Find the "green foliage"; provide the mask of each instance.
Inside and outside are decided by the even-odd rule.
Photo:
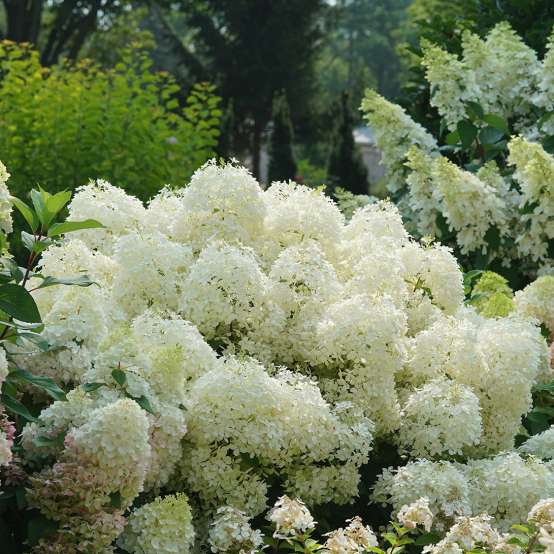
[[[66,223],[57,222],[66,205],[72,198],[69,190],[51,194],[40,188],[30,191],[32,206],[28,205],[20,199],[12,198],[13,205],[24,217],[32,233],[22,232],[23,238],[22,242],[28,253],[26,267],[21,267],[10,257],[0,258],[0,344],[7,343],[21,347],[31,344],[45,352],[51,349],[49,344],[39,335],[44,328],[39,310],[31,293],[34,290],[54,285],[66,285],[89,286],[94,283],[84,274],[77,277],[57,278],[46,276],[36,269],[41,252],[47,249],[54,241],[51,237],[59,237],[63,234],[82,229],[89,229],[103,227],[100,223],[94,220]],[[26,370],[18,368],[16,362],[8,356],[8,366],[10,371],[2,386],[0,401],[8,413],[25,421],[36,421],[35,417],[21,400],[18,391],[21,384],[32,385],[41,389],[54,400],[65,400],[65,393],[52,379],[42,376],[37,376]],[[39,285],[29,290],[31,279],[42,281]]]
[[[353,117],[349,107],[348,97],[347,93],[343,93],[341,101],[341,108],[336,129],[333,139],[328,164],[328,178],[330,183],[334,186],[340,186],[356,195],[368,193],[367,171],[360,154],[354,142],[353,131]]]
[[[297,171],[297,166],[294,155],[293,148],[293,129],[286,94],[283,90],[281,93],[276,94],[273,102],[272,117],[272,128],[269,146],[269,157],[268,182],[279,181],[287,181],[295,178]]]
[[[40,66],[37,52],[26,46],[5,42],[0,44],[0,110],[2,114],[0,125],[0,148],[3,160],[12,176],[11,191],[22,199],[31,187],[39,182],[46,188],[54,192],[83,185],[91,178],[104,178],[143,199],[150,198],[164,182],[184,183],[195,169],[213,154],[219,133],[219,98],[213,94],[213,86],[203,83],[194,87],[184,107],[180,107],[176,95],[179,88],[168,74],[151,74],[149,60],[142,54],[128,50],[113,70],[103,70],[86,60],[75,66],[57,66],[47,69]]]

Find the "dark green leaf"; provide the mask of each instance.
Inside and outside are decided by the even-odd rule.
[[[15,414],[20,416],[29,421],[35,422],[38,421],[28,410],[20,401],[9,395],[4,392],[1,397],[3,403],[7,410]]]
[[[50,214],[46,206],[46,202],[49,195],[45,191],[33,189],[30,194],[33,205],[36,213],[40,222],[43,226],[47,226],[51,220],[54,214]]]
[[[45,517],[41,513],[34,518],[29,520],[27,524],[27,539],[30,546],[34,546],[43,538],[45,538],[53,534],[57,531],[58,527],[57,523]]]
[[[554,136],[549,136],[542,141],[542,145],[545,150],[550,154],[554,154]]]
[[[133,397],[133,398],[141,408],[150,413],[155,416],[155,414],[152,408],[148,399],[143,395],[144,396],[138,397],[139,398]]]
[[[469,113],[475,118],[482,119],[484,116],[484,111],[482,107],[479,103],[471,101],[469,101],[466,103]]]
[[[121,386],[123,386],[126,382],[126,375],[124,371],[118,368],[117,368],[112,371],[112,376],[117,383]]]
[[[37,216],[35,212],[24,202],[18,198],[12,196],[10,199],[12,203],[19,211],[21,213],[33,232],[34,232],[38,229],[39,221]]]
[[[8,376],[9,378],[30,383],[46,391],[53,399],[64,401],[66,400],[66,394],[51,378],[43,376],[37,376],[26,370],[21,369],[17,369],[10,372]]]
[[[110,502],[111,506],[118,509],[121,508],[122,504],[122,500],[121,493],[118,491],[115,492],[110,494]]]
[[[17,320],[34,323],[40,323],[41,319],[39,311],[33,298],[29,292],[23,286],[8,283],[0,286],[0,309]]]
[[[52,225],[48,231],[48,236],[53,237],[58,236],[62,234],[85,229],[99,228],[103,228],[105,226],[97,221],[92,219],[88,219],[83,221],[68,221],[61,223],[56,223]]]
[[[504,135],[502,131],[492,126],[488,126],[480,130],[479,139],[482,144],[487,144],[489,145],[497,143],[501,140]]]
[[[463,120],[457,123],[457,129],[464,149],[470,148],[474,141],[477,136],[478,131],[477,127],[470,122],[471,121]]]
[[[38,240],[32,235],[23,231],[21,234],[21,238],[24,246],[31,252],[40,253],[48,248],[53,242],[52,240],[48,239],[44,239]]]
[[[418,545],[422,546],[432,544],[434,544],[440,540],[440,536],[434,533],[425,533],[420,536],[415,540],[415,544]]]
[[[496,128],[504,134],[509,136],[510,134],[509,128],[508,124],[506,120],[500,116],[493,114],[487,114],[483,116],[483,120],[487,123],[492,127]]]
[[[452,132],[451,132],[447,135],[445,140],[447,145],[454,145],[460,142],[461,141],[460,137],[460,133],[458,131],[454,131]]]

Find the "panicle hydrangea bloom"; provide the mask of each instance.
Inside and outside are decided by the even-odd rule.
[[[427,41],[422,42],[423,53],[422,64],[425,69],[426,79],[433,89],[431,100],[431,105],[436,107],[451,131],[455,130],[457,122],[465,118],[467,101],[479,101],[480,90],[474,73],[468,70],[464,62],[459,60],[458,57]]]
[[[395,192],[404,187],[404,179],[405,173],[404,164],[409,148],[414,145],[418,147],[428,154],[439,150],[435,140],[424,128],[409,117],[403,108],[388,101],[374,91],[367,90],[361,105],[361,109],[368,124],[374,132],[376,144],[383,153],[383,159],[387,167],[388,187],[391,192]]]
[[[306,241],[313,241],[320,247],[329,260],[334,260],[343,229],[344,217],[332,200],[321,191],[291,182],[275,182],[262,194],[266,207],[265,230],[265,244],[260,246],[261,256],[269,262],[273,262],[278,256],[282,249],[291,246],[300,244]]]
[[[444,157],[439,157],[433,164],[433,179],[435,184],[434,193],[438,198],[443,213],[451,229],[455,230],[457,234],[457,241],[463,254],[478,250],[487,251],[487,243],[484,237],[489,229],[494,226],[502,233],[506,232],[507,217],[504,200],[498,195],[496,190],[473,174],[460,169]]]
[[[527,439],[519,448],[519,451],[525,454],[530,454],[544,460],[554,460],[554,425],[548,429]]]
[[[213,240],[221,240],[231,243],[240,243],[246,246],[255,246],[263,232],[263,224],[266,213],[266,207],[260,187],[248,170],[232,162],[221,166],[214,160],[210,160],[195,172],[188,186],[183,192],[181,198],[182,208],[170,224],[169,234],[177,241],[190,247],[196,253],[202,250]]]
[[[540,144],[529,142],[521,137],[515,137],[510,141],[508,162],[515,167],[514,178],[520,185],[521,193],[520,208],[523,212],[520,219],[522,226],[521,231],[516,240],[517,248],[521,255],[529,255],[534,261],[548,258],[548,241],[554,238],[554,158],[544,150]]]
[[[486,111],[500,114],[506,118],[529,110],[529,100],[535,91],[537,84],[537,77],[540,71],[540,65],[534,50],[527,46],[515,31],[505,22],[501,22],[492,29],[484,40],[469,32],[464,33],[462,42],[463,52],[463,62],[468,71],[472,73],[478,86],[479,94],[478,100]]]
[[[542,498],[552,496],[554,489],[554,467],[535,458],[522,459],[517,453],[511,452],[490,458],[470,460],[465,464],[444,461],[434,462],[423,460],[411,462],[395,471],[388,469],[384,470],[375,487],[373,497],[375,501],[390,504],[397,512],[404,504],[409,504],[424,496],[428,498],[430,508],[435,516],[436,528],[442,528],[458,515],[471,516],[486,514],[495,517],[499,528],[508,529],[512,524],[526,520],[527,512]]]
[[[235,552],[243,554],[254,554],[262,548],[263,542],[263,536],[261,532],[252,528],[249,522],[249,518],[242,512],[230,506],[224,506],[217,509],[215,518],[210,527],[208,542],[213,553],[222,553]]]
[[[400,445],[415,457],[433,458],[439,456],[444,457],[462,454],[465,448],[479,444],[482,432],[482,423],[478,398],[469,386],[447,380],[433,380],[411,394],[403,407],[404,416],[398,437]]]
[[[118,545],[133,554],[188,554],[193,545],[195,534],[192,519],[192,515],[187,496],[181,492],[176,494],[163,497],[158,497],[153,501],[134,510],[129,517],[123,534],[118,540]]]
[[[180,310],[184,316],[195,324],[208,340],[228,340],[247,329],[260,325],[262,320],[267,278],[262,272],[253,252],[248,248],[215,242],[208,245],[200,254],[183,283],[180,301]]]
[[[482,514],[474,517],[463,516],[458,518],[456,522],[448,531],[445,537],[435,545],[425,547],[423,552],[431,554],[442,554],[469,551],[479,546],[487,547],[493,547],[497,545],[501,539],[499,533],[492,527],[491,522],[493,518],[486,514]]]
[[[536,318],[540,323],[546,326],[550,333],[554,333],[554,276],[549,275],[545,275],[539,277],[533,282],[520,291],[516,292],[515,297],[515,301],[516,309],[521,313],[528,316]]]
[[[554,498],[546,498],[541,500],[533,506],[528,515],[528,519],[540,524],[552,524],[554,521]]]
[[[140,201],[136,198],[127,194],[124,190],[103,180],[97,180],[78,188],[68,207],[69,213],[68,221],[80,221],[88,219],[95,219],[104,225],[106,229],[96,229],[94,233],[87,231],[77,231],[73,236],[80,239],[91,249],[96,249],[107,255],[112,255],[115,238],[133,230],[139,230],[146,218],[146,210]]]
[[[273,535],[276,538],[287,538],[302,535],[314,528],[316,523],[310,513],[308,509],[300,499],[292,499],[285,495],[279,498],[268,514],[267,519],[274,524],[275,528]]]
[[[428,532],[430,531],[433,523],[433,514],[429,507],[429,498],[423,497],[408,505],[405,505],[401,507],[397,515],[398,521],[405,527],[409,529],[413,529],[420,525]]]
[[[10,176],[4,164],[0,160],[0,229],[7,234],[11,233],[13,228],[12,223],[12,218],[11,214],[12,210],[12,203],[10,199],[11,196],[6,184]]]
[[[328,538],[324,544],[324,551],[333,554],[360,554],[366,551],[371,547],[377,547],[378,543],[377,538],[369,526],[364,526],[360,517],[357,516],[347,521],[349,525],[345,528],[340,528],[325,535]]]
[[[540,531],[539,543],[546,548],[545,553],[548,554],[554,554],[554,525],[549,525],[547,526],[541,526]]]
[[[270,376],[260,364],[253,360],[241,360],[230,358],[220,363],[218,367],[202,376],[193,384],[187,400],[188,426],[182,470],[183,477],[191,488],[211,505],[221,504],[234,481],[242,477],[232,470],[248,459],[252,461],[250,476],[256,476],[256,466],[278,468],[286,475],[289,470],[296,471],[298,462],[340,466],[345,462],[350,462],[354,469],[366,461],[372,438],[372,425],[361,415],[354,416],[333,412],[314,383],[305,378],[294,377],[289,371]],[[335,490],[340,491],[339,483],[342,476],[339,471],[332,479],[315,481],[319,487],[308,496],[307,500],[326,491],[329,500],[348,501],[329,492]],[[253,506],[246,487],[234,492],[235,497],[234,505],[255,514],[262,510],[264,504]],[[209,464],[199,464],[193,459],[194,452],[200,448],[218,454],[213,461],[219,460],[220,472],[213,472]]]

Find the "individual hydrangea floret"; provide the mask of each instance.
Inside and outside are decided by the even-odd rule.
[[[249,520],[245,513],[230,506],[224,506],[217,509],[215,518],[210,527],[209,536],[208,541],[212,552],[217,553],[239,552],[245,554],[253,554],[261,549],[263,544],[263,536],[261,531],[252,529]]]
[[[278,499],[274,506],[270,511],[267,518],[275,526],[275,530],[273,534],[274,538],[288,538],[303,535],[313,529],[316,523],[310,513],[308,509],[300,499],[292,499],[285,495]]]
[[[349,525],[345,528],[340,528],[325,535],[327,538],[324,544],[324,552],[332,554],[360,554],[368,550],[372,547],[377,547],[378,543],[377,538],[370,527],[364,525],[360,517],[358,516],[346,521]]]
[[[420,525],[428,532],[430,531],[433,523],[433,514],[429,507],[429,498],[423,497],[410,504],[402,506],[397,515],[398,521],[405,527],[409,529],[413,529]]]

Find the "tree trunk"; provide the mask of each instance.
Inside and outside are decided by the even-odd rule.
[[[36,45],[37,43],[42,19],[42,15],[44,0],[3,0],[6,16],[6,24],[7,30],[5,38],[16,42],[28,42]]]
[[[256,120],[254,123],[254,127],[252,141],[252,170],[254,177],[258,180],[260,180],[261,166],[260,168],[261,155],[262,135],[262,131],[263,127],[260,121]]]

